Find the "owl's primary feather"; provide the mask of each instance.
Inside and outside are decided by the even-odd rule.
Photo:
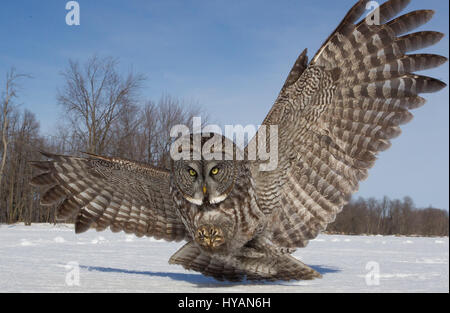
[[[360,0],[353,7],[308,64],[306,50],[302,52],[288,76],[275,103],[262,124],[278,126],[278,137],[266,140],[278,139],[278,167],[272,171],[260,171],[261,161],[242,161],[227,165],[205,160],[175,163],[171,172],[127,160],[90,155],[86,159],[44,153],[50,160],[32,164],[44,172],[32,179],[32,185],[49,187],[40,199],[43,206],[58,203],[57,217],[63,220],[76,215],[76,232],[82,232],[91,227],[101,231],[106,228],[175,241],[184,239],[189,242],[171,257],[170,262],[221,280],[272,280],[313,279],[321,275],[290,255],[296,247],[302,247],[333,221],[375,162],[379,152],[388,149],[392,139],[400,134],[400,126],[412,120],[411,110],[423,105],[426,101],[418,94],[438,91],[446,85],[436,79],[415,74],[415,72],[436,67],[447,61],[446,57],[430,54],[407,54],[438,43],[444,35],[431,31],[408,33],[432,19],[433,11],[419,10],[395,18],[409,4],[410,0],[389,0],[379,7],[379,25],[369,24],[363,16],[370,0]],[[210,171],[218,172],[221,165],[223,172],[213,177]]]

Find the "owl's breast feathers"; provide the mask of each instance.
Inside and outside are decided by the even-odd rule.
[[[199,206],[187,201],[177,189],[173,188],[173,192],[174,201],[177,205],[177,211],[191,237],[197,245],[208,253],[232,253],[242,247],[259,233],[266,223],[266,217],[259,207],[254,189],[253,180],[247,171],[236,179],[233,189],[225,200],[218,204],[205,203]]]

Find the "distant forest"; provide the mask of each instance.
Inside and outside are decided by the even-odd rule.
[[[406,196],[403,200],[394,200],[384,197],[383,199],[377,200],[372,198],[366,199],[361,198],[350,201],[332,224],[328,225],[327,232],[332,233],[358,235],[362,234],[399,235],[440,236],[449,236],[449,215],[447,211],[430,207],[428,208],[416,208],[411,198]]]
[[[62,154],[80,155],[80,151],[126,158],[165,168],[169,163],[170,129],[177,124],[191,124],[193,116],[201,116],[203,124],[208,122],[208,117],[198,105],[167,95],[162,96],[158,101],[142,99],[141,92],[145,76],[134,72],[123,74],[118,72],[118,60],[110,57],[104,58],[94,56],[83,63],[71,60],[61,74],[61,85],[54,94],[63,115],[62,122],[55,123],[53,135],[41,136],[40,126],[33,112],[19,108],[21,85],[25,79],[33,79],[31,75],[20,73],[13,67],[6,73],[0,73],[6,79],[0,81],[0,223],[10,223],[23,222],[27,224],[42,222],[55,223],[55,207],[43,207],[39,205],[39,195],[37,190],[29,185],[30,178],[35,174],[28,162],[42,159],[39,150]],[[347,234],[418,235],[427,236],[448,236],[449,228],[449,216],[447,211],[431,208],[417,209],[409,197],[402,200],[392,200],[385,198],[381,200],[369,199],[352,200],[337,217],[336,221],[328,226],[327,232]]]

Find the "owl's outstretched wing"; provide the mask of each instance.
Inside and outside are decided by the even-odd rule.
[[[170,258],[169,263],[181,265],[186,269],[200,272],[206,276],[210,276],[221,281],[241,281],[245,279],[258,281],[265,280],[271,281],[280,280],[309,280],[320,277],[322,275],[288,254],[274,256],[264,255],[262,252],[261,255],[230,255],[226,256],[214,254],[210,255],[203,252],[192,242],[188,242]]]
[[[324,44],[301,75],[289,75],[295,78],[287,81],[262,125],[278,125],[278,167],[275,171],[265,172],[259,170],[260,161],[253,164],[252,173],[255,179],[260,206],[271,220],[268,231],[274,243],[287,247],[303,247],[331,222],[358,187],[359,182],[367,177],[368,171],[374,164],[378,153],[389,148],[391,140],[401,133],[399,126],[410,121],[413,117],[409,110],[422,106],[426,101],[417,94],[439,91],[446,86],[442,81],[412,73],[436,67],[448,61],[445,57],[429,54],[405,54],[435,44],[443,37],[442,33],[427,31],[405,34],[424,24],[431,19],[434,11],[420,10],[395,18],[408,4],[410,0],[389,0],[379,7],[379,25],[371,24],[365,18],[358,22],[365,11],[369,0],[360,0],[349,12],[341,23]],[[267,148],[271,138],[267,135]],[[372,20],[377,21],[376,14]]]
[[[185,229],[175,210],[175,206],[171,197],[169,189],[170,173],[144,164],[116,158],[110,158],[92,155],[87,158],[83,158],[42,153],[51,161],[32,162],[31,165],[44,172],[32,178],[31,184],[35,186],[49,186],[41,198],[41,205],[50,205],[59,204],[57,210],[57,220],[66,220],[76,215],[75,232],[80,233],[94,227],[100,231],[110,227],[113,232],[123,231],[141,236],[150,236],[171,241],[179,241],[185,238],[186,234]]]

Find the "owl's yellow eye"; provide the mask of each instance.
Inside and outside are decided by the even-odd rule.
[[[211,174],[214,175],[218,174],[219,170],[217,167],[215,167],[211,170]]]
[[[189,172],[190,176],[196,176],[197,174],[197,172],[195,170],[191,169],[189,169]]]

